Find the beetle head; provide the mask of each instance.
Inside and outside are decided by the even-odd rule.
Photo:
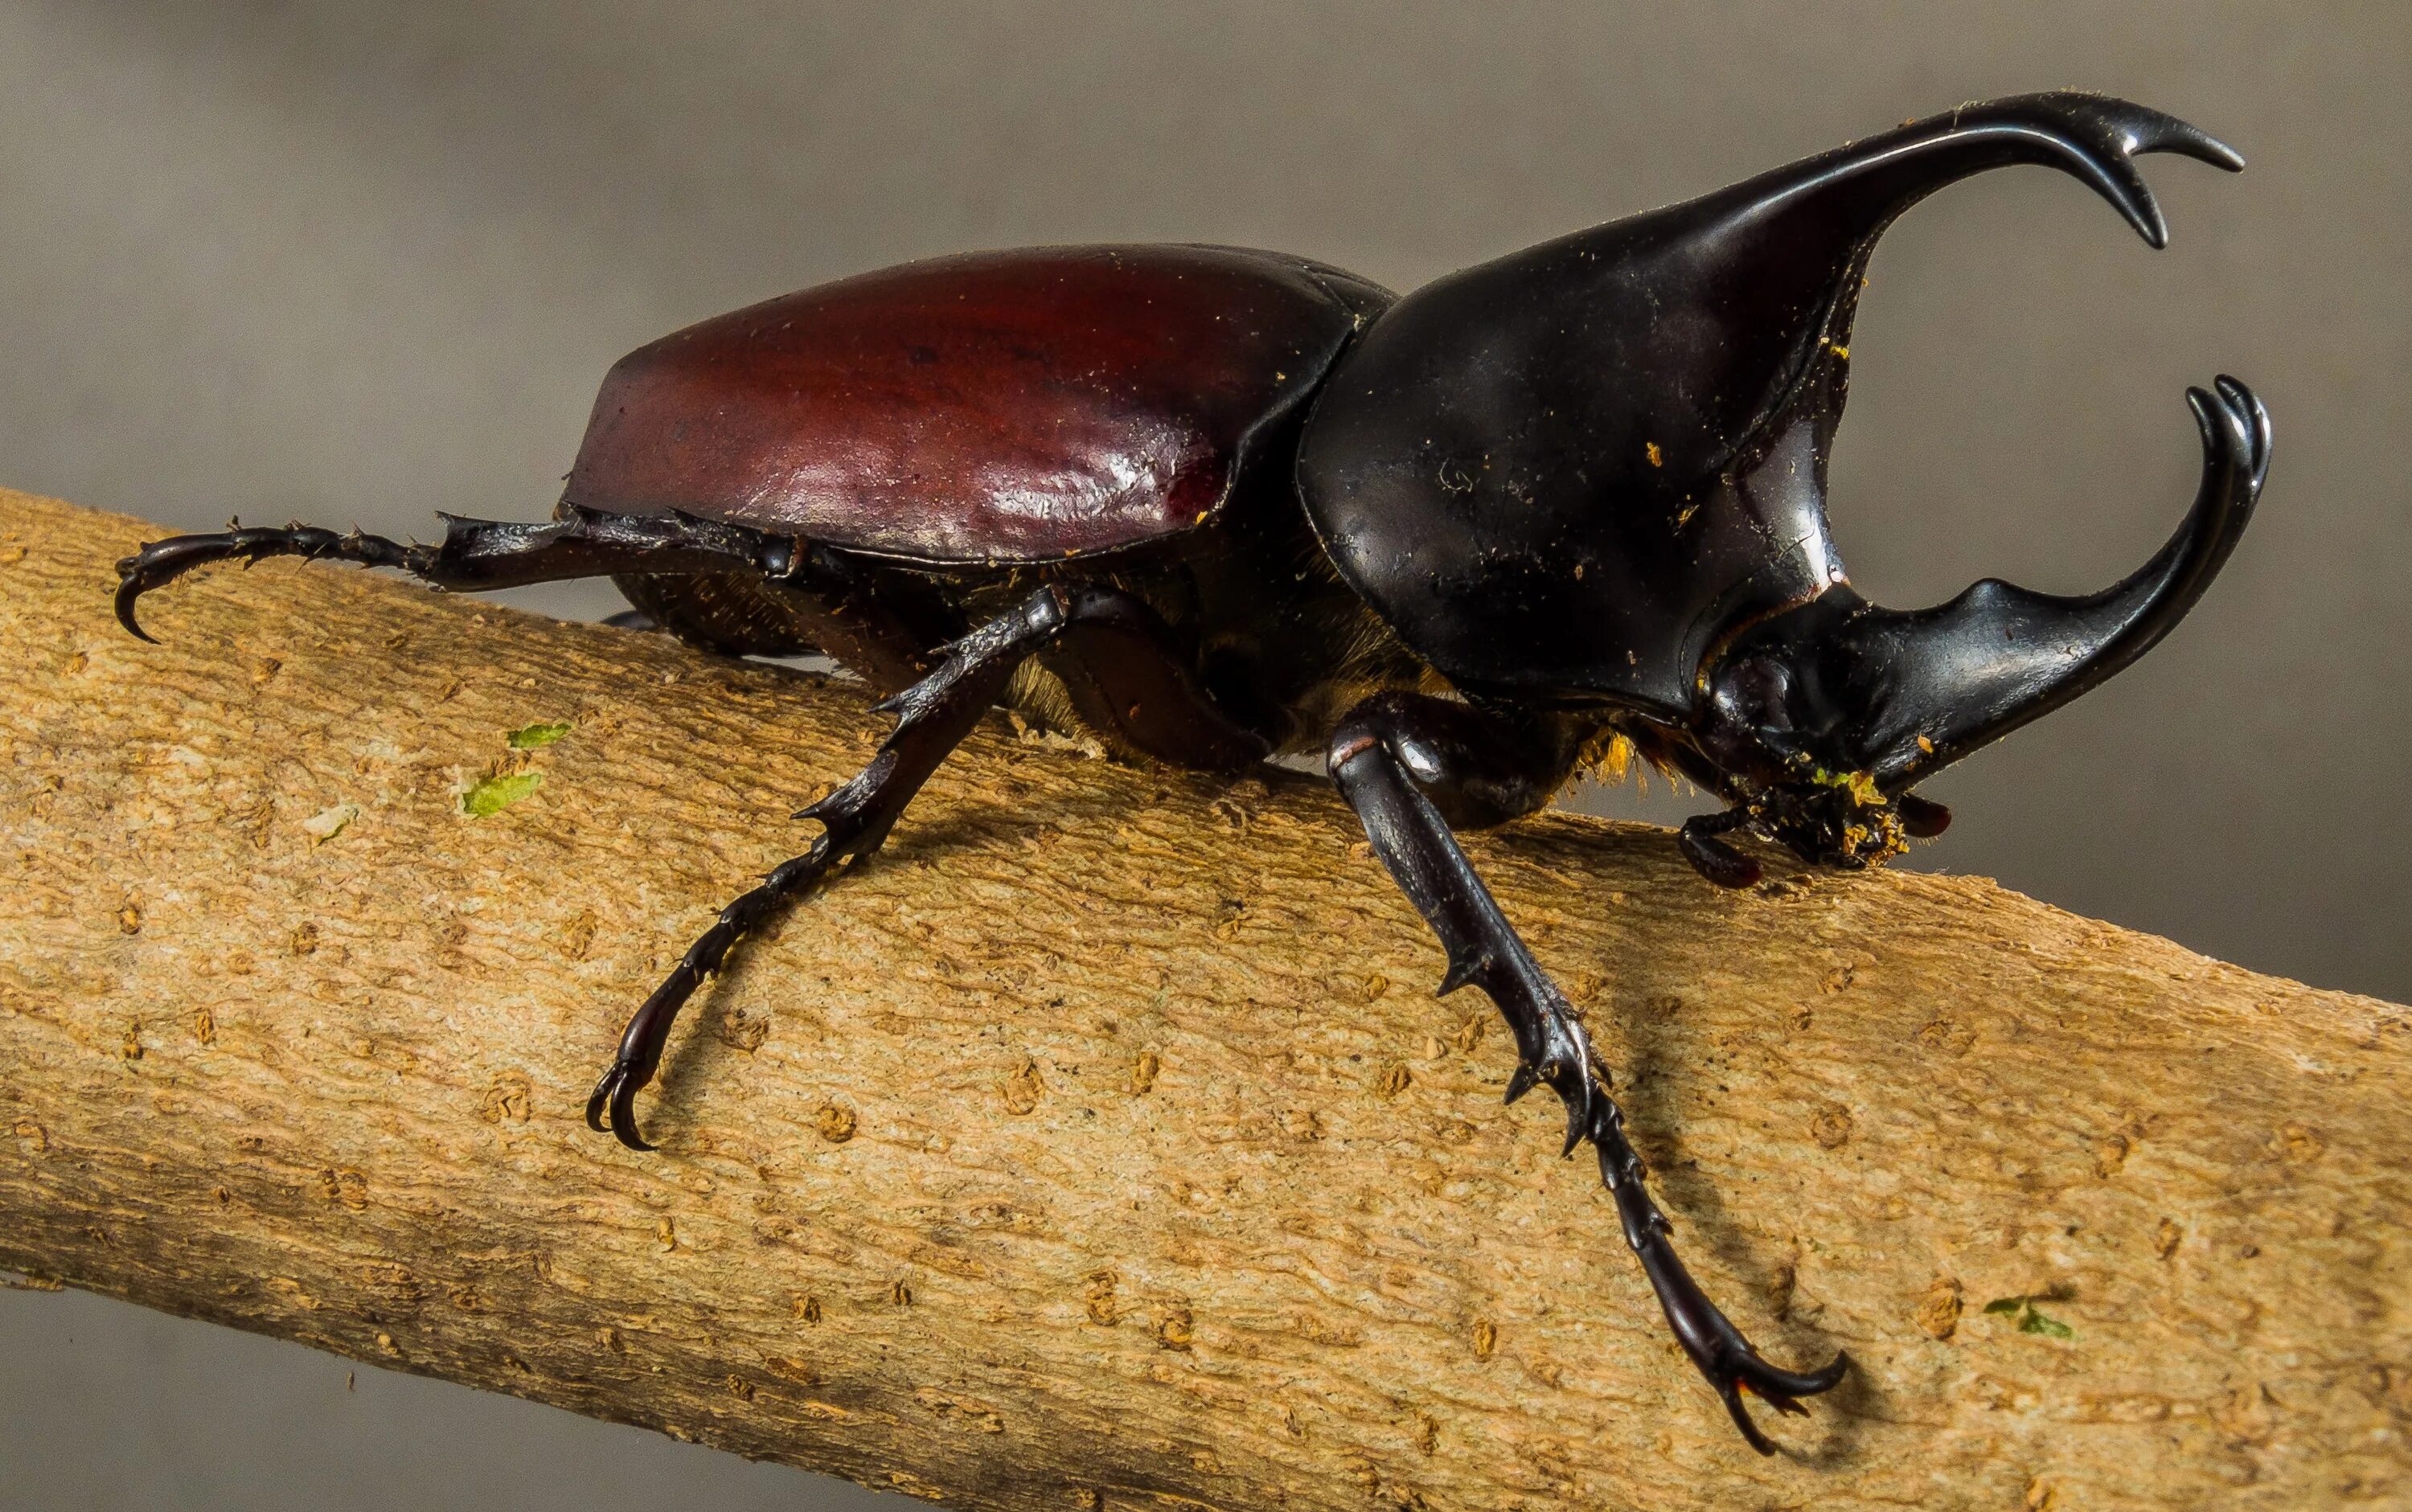
[[[2246,525],[2269,467],[2272,433],[2266,409],[2239,381],[2222,376],[2213,391],[2188,390],[2205,453],[2200,491],[2185,521],[2155,556],[2123,582],[2088,596],[2046,595],[1989,578],[1934,609],[1900,612],[1867,604],[1846,582],[1747,625],[1704,661],[1688,733],[1760,827],[1813,862],[1851,865],[1900,850],[1903,836],[1939,831],[1942,811],[1906,796],[1909,787],[1934,771],[2085,693],[2140,656],[2171,629],[2207,589]]]
[[[1856,706],[1849,689],[1828,686],[1820,656],[1823,605],[1851,590],[1840,586],[1814,602],[1815,615],[1778,615],[1788,630],[1809,634],[1762,636],[1717,659],[1707,678],[1689,734],[1751,826],[1777,840],[1811,864],[1857,868],[1906,848],[1897,804],[1852,756],[1850,733]]]
[[[1410,646],[1459,686],[1493,697],[1625,708],[1685,737],[1752,824],[1815,861],[1852,865],[1900,849],[1902,835],[1939,827],[1939,810],[1901,797],[1917,779],[2096,684],[2156,642],[2207,587],[2249,515],[2268,458],[2268,418],[2241,384],[2191,392],[2207,449],[2202,495],[2179,533],[2145,567],[2111,589],[2081,598],[2040,595],[1989,579],[1942,607],[1905,613],[1872,607],[1850,589],[1825,520],[1826,463],[1846,393],[1850,328],[1868,257],[1894,217],[1943,184],[1996,166],[2045,163],[2086,181],[2156,247],[2166,226],[2132,158],[2167,151],[2234,169],[2242,159],[2192,125],[2120,100],[2054,93],[1961,108],[1681,204],[1549,242],[1419,288],[1377,319],[1328,384],[1303,438],[1299,469],[1305,506],[1337,566]]]

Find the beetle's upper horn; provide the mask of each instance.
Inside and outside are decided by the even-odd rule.
[[[2241,154],[2189,123],[2125,100],[2076,92],[2055,92],[2014,96],[1967,106],[1918,121],[1738,183],[1699,204],[1728,201],[1750,214],[1802,223],[1803,211],[1848,236],[1873,233],[1925,195],[1970,174],[2019,162],[2061,168],[2094,186],[2155,248],[2167,244],[2167,226],[2133,156],[2150,153],[2175,153],[2236,172],[2244,165]]]
[[[2061,91],[1963,106],[1768,172],[1690,202],[1566,238],[1550,247],[1579,278],[1583,262],[1647,287],[1647,309],[1610,311],[1621,302],[1612,293],[1595,306],[1611,323],[1639,316],[1657,333],[1644,338],[1653,370],[1697,383],[1707,414],[1656,418],[1674,437],[1670,465],[1692,418],[1717,466],[1714,445],[1738,446],[1791,408],[1806,409],[1829,433],[1841,402],[1841,364],[1816,360],[1847,341],[1865,263],[1887,226],[1919,200],[1953,182],[1996,168],[2031,163],[2061,169],[2094,187],[2155,248],[2167,243],[2166,220],[2133,158],[2147,153],[2177,153],[2233,171],[2243,167],[2241,155],[2189,123],[2127,101]],[[1833,379],[1831,393],[1804,380],[1822,370]]]
[[[1860,711],[1852,740],[1860,764],[1893,791],[2083,694],[2145,653],[2185,615],[2219,571],[2248,521],[2268,470],[2272,426],[2264,405],[2243,384],[2223,374],[2213,392],[2195,388],[2187,392],[2203,437],[2204,467],[2199,496],[2179,531],[2139,571],[2110,588],[2087,596],[2049,596],[1994,580],[1981,580],[1948,603],[1922,610],[1898,611],[1861,606],[1845,611],[1821,656],[1830,693]]]

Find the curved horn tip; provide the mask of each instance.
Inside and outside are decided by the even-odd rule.
[[[2243,172],[2247,161],[2242,154],[2223,141],[2189,125],[2190,139],[2183,145],[2174,144],[2163,150],[2178,153],[2231,173]]]
[[[2247,432],[2252,442],[2254,480],[2257,492],[2266,477],[2272,448],[2272,421],[2266,405],[2250,388],[2230,374],[2222,374],[2215,376],[2214,386],[2231,409],[2245,420]]]
[[[2165,153],[2185,156],[2231,173],[2243,171],[2246,159],[2237,150],[2191,123],[2154,111],[2155,118],[2147,134],[2140,136],[2134,149],[2136,153]]]
[[[2250,473],[2258,478],[2266,467],[2271,424],[2266,407],[2249,388],[2228,374],[2216,375],[2212,390],[2190,385],[2185,394],[2202,430],[2205,446],[2214,445],[2223,430],[2241,452]]]
[[[2270,455],[2268,413],[2249,389],[2231,377],[2221,375],[2214,383],[2215,392],[2197,387],[2187,389],[2187,401],[2196,417],[2203,452],[2203,486],[2179,538],[2190,538],[2198,565],[2184,577],[2192,586],[2175,589],[2187,608],[2220,570],[2252,518],[2266,477]]]
[[[2190,157],[2228,171],[2242,171],[2245,159],[2235,149],[2192,123],[2176,116],[2118,96],[2079,90],[2066,90],[2019,97],[2020,102],[2038,106],[2058,114],[2067,123],[2088,122],[2120,135],[2119,148],[2123,155],[2165,153]]]
[[[2219,521],[2250,510],[2258,490],[2254,484],[2260,456],[2254,416],[2246,406],[2233,402],[2224,389],[2216,393],[2199,387],[2189,387],[2185,396],[2197,420],[2204,454],[2205,492],[2199,499],[2193,515],[2196,527],[2205,520]],[[2243,487],[2212,487],[2212,481],[2222,469],[2242,477]]]
[[[2150,248],[2156,251],[2166,249],[2169,243],[2169,236],[2166,221],[2156,203],[2147,199],[2144,205],[2144,213],[2140,216],[2131,213],[2129,218],[2142,239]]]
[[[2068,155],[2077,174],[2110,203],[2150,247],[2158,250],[2168,246],[2169,233],[2166,219],[2147,182],[2133,161],[2132,154],[2140,150],[2135,135],[2112,134],[2108,140],[2088,140],[2074,132],[2057,143]]]
[[[2067,95],[2046,97],[2066,111],[2065,127],[2077,137],[2094,137],[2095,153],[2081,152],[2099,190],[2116,206],[2148,244],[2157,250],[2169,244],[2167,224],[2133,159],[2145,154],[2165,153],[2189,157],[2230,172],[2241,171],[2245,163],[2241,154],[2191,123],[2132,102],[2106,96]]]

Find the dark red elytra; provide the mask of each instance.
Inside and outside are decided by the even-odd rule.
[[[1374,286],[1301,259],[1223,247],[1055,247],[935,258],[822,286],[707,320],[633,351],[607,375],[565,496],[570,503],[610,513],[654,513],[669,507],[873,553],[929,562],[1042,561],[1113,550],[1198,526],[1224,502],[1256,436],[1314,393],[1363,316],[1388,301]]]

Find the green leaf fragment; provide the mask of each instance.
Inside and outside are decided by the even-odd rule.
[[[478,781],[462,794],[463,810],[471,816],[481,817],[490,816],[533,793],[540,784],[543,775],[537,771],[531,771],[489,776]]]
[[[2037,1310],[2034,1303],[2040,1299],[2055,1299],[2066,1294],[2056,1290],[2049,1293],[2012,1296],[1993,1299],[1981,1309],[1985,1314],[2002,1315],[2017,1314],[2016,1328],[2021,1333],[2067,1340],[2075,1336],[2071,1327]]]
[[[534,723],[509,732],[506,737],[507,745],[513,750],[525,750],[542,748],[556,742],[569,733],[573,727],[570,721]]]

